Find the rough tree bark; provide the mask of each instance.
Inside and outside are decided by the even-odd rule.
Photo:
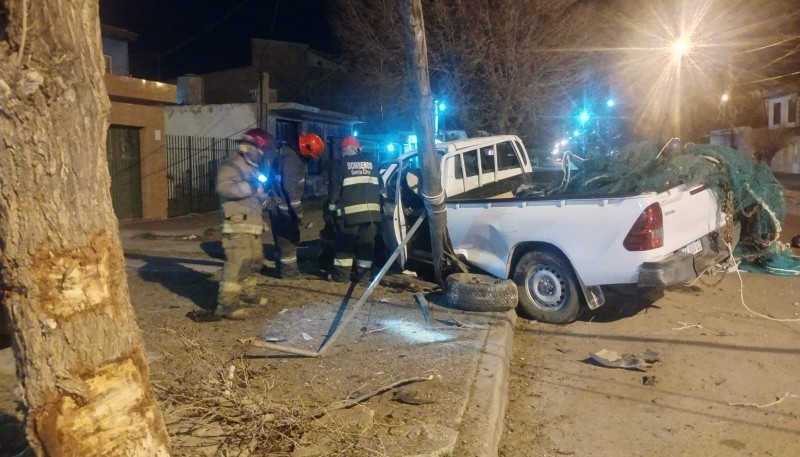
[[[0,0],[0,7],[8,16],[7,30],[0,30],[0,298],[11,318],[18,377],[25,395],[20,399],[26,411],[26,433],[30,446],[38,456],[168,456],[167,434],[149,380],[141,333],[137,326],[129,300],[124,261],[109,192],[110,180],[105,152],[108,106],[103,75],[98,0]]]

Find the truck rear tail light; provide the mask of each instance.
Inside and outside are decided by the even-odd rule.
[[[664,243],[663,216],[659,203],[653,203],[642,212],[628,233],[622,245],[629,251],[644,251],[662,247]]]

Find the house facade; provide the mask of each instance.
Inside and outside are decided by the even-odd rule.
[[[770,164],[772,171],[782,173],[800,174],[800,122],[798,118],[798,110],[799,104],[798,91],[791,88],[786,88],[770,95],[765,101],[767,109],[769,135],[774,137],[774,141],[778,143]]]
[[[107,92],[111,103],[107,136],[107,155],[111,180],[111,195],[115,213],[119,219],[155,219],[167,217],[167,187],[164,136],[164,106],[177,103],[177,87],[171,84],[129,77],[128,43],[136,40],[137,35],[125,30],[103,25],[101,29],[106,68],[105,81]]]

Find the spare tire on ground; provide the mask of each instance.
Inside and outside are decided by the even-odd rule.
[[[444,289],[445,303],[447,307],[465,311],[490,312],[507,311],[516,308],[518,301],[518,294],[516,284],[510,280],[503,280],[486,275],[469,273],[454,273],[447,277]]]

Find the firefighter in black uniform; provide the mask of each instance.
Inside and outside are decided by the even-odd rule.
[[[306,158],[319,158],[324,148],[324,144],[319,136],[312,134],[303,134],[299,139],[293,138],[274,155],[265,155],[262,166],[267,178],[265,185],[267,196],[264,207],[269,217],[270,224],[278,254],[278,276],[282,279],[301,279],[303,276],[299,270],[297,256],[297,247],[300,240],[300,227],[303,217],[302,197],[305,189],[306,169]]]
[[[374,244],[378,225],[381,219],[380,198],[380,184],[377,165],[360,153],[360,144],[355,137],[350,136],[343,139],[341,144],[342,154],[341,160],[332,166],[331,172],[328,210],[336,216],[336,225],[334,266],[331,279],[337,282],[347,282],[354,278],[356,281],[370,279],[374,254]]]

